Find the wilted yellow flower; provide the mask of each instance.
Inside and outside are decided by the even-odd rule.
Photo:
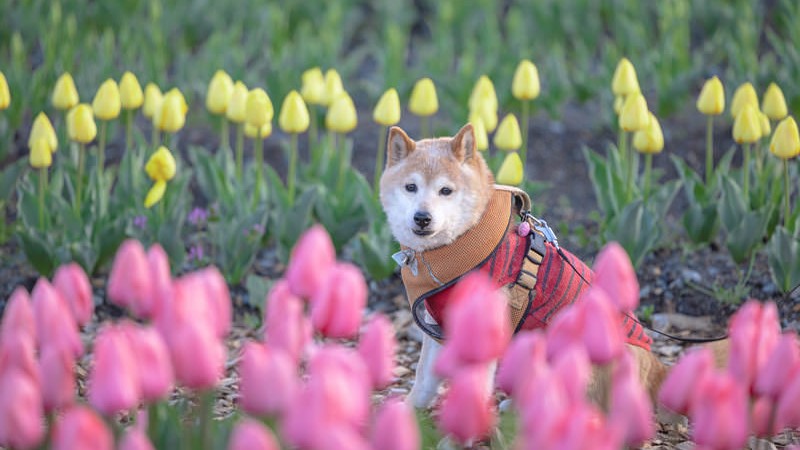
[[[398,92],[394,88],[390,88],[381,96],[374,109],[373,114],[373,120],[380,125],[389,126],[397,124],[400,120],[401,114],[401,110]]]
[[[772,138],[770,145],[770,152],[776,156],[783,159],[789,159],[800,155],[800,134],[798,131],[798,126],[794,118],[790,116],[782,120],[778,125]]]
[[[206,95],[206,107],[211,113],[220,115],[226,113],[234,88],[233,82],[230,76],[223,70],[217,70],[209,83]]]
[[[0,71],[0,110],[3,110],[9,107],[11,96],[10,98],[10,93],[6,78],[2,71]]]
[[[768,137],[771,132],[771,126],[770,121],[766,114],[758,110],[758,115],[761,133],[761,137]]]
[[[148,83],[145,88],[144,95],[143,113],[146,118],[151,119],[154,115],[156,110],[162,101],[162,93],[158,86],[153,83]]]
[[[625,101],[625,97],[623,96],[615,96],[615,100],[613,106],[615,114],[619,115],[620,114]]]
[[[735,141],[740,144],[745,143],[753,143],[758,141],[762,136],[761,126],[758,115],[759,113],[754,104],[746,103],[742,108],[740,114],[736,117],[733,128],[733,136]]]
[[[119,116],[121,108],[120,93],[117,83],[112,79],[107,79],[99,88],[93,100],[92,105],[95,117],[101,120],[109,121],[115,119]]]
[[[165,95],[157,108],[153,117],[153,123],[159,130],[173,133],[178,131],[185,125],[185,114],[180,93],[172,90]]]
[[[37,169],[41,168],[50,167],[52,164],[52,152],[46,139],[41,137],[34,140],[30,148],[29,160],[32,167]]]
[[[144,99],[142,90],[139,82],[136,76],[131,71],[126,71],[121,78],[119,86],[121,106],[127,110],[133,110],[142,106]]]
[[[324,77],[325,85],[324,104],[329,107],[344,91],[343,84],[339,73],[334,69],[328,69],[325,74],[325,79]]]
[[[310,119],[308,109],[301,95],[297,91],[293,90],[284,98],[281,109],[279,119],[280,128],[287,133],[297,134],[305,132],[309,128]]]
[[[69,72],[64,72],[58,79],[55,85],[51,98],[53,106],[57,109],[62,110],[68,110],[79,103],[79,95],[72,77]]]
[[[434,114],[438,111],[438,100],[435,86],[432,80],[426,77],[421,79],[416,82],[412,90],[409,103],[409,110],[414,114],[418,116],[430,116]]]
[[[768,87],[764,95],[762,106],[762,110],[770,120],[782,120],[788,113],[787,104],[783,93],[781,89],[777,84],[773,82]]]
[[[149,177],[154,181],[169,181],[176,175],[176,162],[170,151],[164,146],[160,146],[157,151],[152,154],[145,166],[145,170]]]
[[[30,133],[28,143],[29,148],[33,149],[34,142],[40,139],[44,139],[50,151],[53,152],[57,151],[58,140],[54,129],[50,120],[44,112],[40,112],[34,120]]]
[[[646,100],[641,93],[636,92],[627,96],[624,103],[620,114],[619,123],[621,128],[627,132],[631,132],[644,129],[648,125],[649,119],[649,112]]]
[[[512,82],[512,94],[516,99],[524,101],[532,100],[538,97],[540,93],[540,82],[537,67],[529,60],[523,58],[518,65],[515,71]]]
[[[307,70],[301,76],[302,81],[301,94],[304,100],[308,104],[317,105],[321,105],[325,104],[326,94],[326,86],[325,77],[319,67],[314,67]]]
[[[659,122],[654,114],[649,113],[649,118],[648,125],[643,129],[635,132],[633,140],[634,147],[641,153],[659,153],[663,150],[664,144],[664,140],[662,130]]]
[[[249,91],[246,101],[246,123],[256,128],[260,128],[271,121],[274,115],[273,105],[267,93],[262,88],[257,88]]]
[[[514,151],[520,148],[522,144],[522,139],[519,124],[516,117],[509,112],[500,123],[494,136],[494,143],[497,148],[504,151]]]
[[[498,184],[515,186],[521,184],[523,180],[523,172],[524,172],[522,160],[517,152],[512,152],[507,154],[498,171],[496,179]]]
[[[696,102],[697,109],[704,115],[721,115],[725,108],[725,97],[723,84],[717,76],[715,76],[706,81],[703,86]]]
[[[482,119],[479,116],[475,115],[470,117],[469,121],[473,126],[475,137],[475,143],[477,150],[484,151],[488,149],[488,135],[484,124]]]
[[[78,143],[87,144],[94,140],[97,133],[97,129],[92,108],[87,103],[81,103],[71,109],[67,116],[67,125],[68,135],[70,139]]]
[[[731,114],[734,119],[739,116],[739,112],[743,109],[744,105],[750,104],[757,110],[759,106],[759,103],[755,89],[751,83],[747,82],[739,86],[734,93],[731,104],[731,108],[730,110]]]
[[[325,122],[326,128],[337,133],[347,133],[355,129],[357,125],[357,112],[351,97],[344,92],[330,105],[326,115]]]
[[[626,58],[622,58],[619,62],[615,70],[612,80],[612,90],[615,96],[625,96],[640,92],[640,87],[635,69],[632,63]]]
[[[145,199],[144,205],[147,209],[151,207],[162,199],[165,193],[166,187],[166,181],[156,181],[152,188],[148,192]]]
[[[272,134],[272,122],[268,122],[259,129],[248,123],[245,124],[244,132],[247,137],[255,139],[256,138],[265,139]]]
[[[234,85],[232,94],[226,110],[226,117],[231,121],[237,123],[243,123],[246,119],[246,108],[247,96],[249,91],[242,81],[236,81]]]

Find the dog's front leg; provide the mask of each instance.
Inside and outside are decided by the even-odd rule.
[[[441,348],[441,344],[425,333],[423,331],[423,338],[420,356],[417,366],[414,383],[407,400],[416,408],[427,408],[435,396],[437,392],[440,381],[434,373],[434,369],[435,361]]]

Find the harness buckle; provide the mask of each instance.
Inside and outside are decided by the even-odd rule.
[[[522,213],[524,218],[532,223],[534,229],[543,235],[546,241],[549,242],[557,248],[559,248],[558,240],[556,235],[552,229],[545,220],[539,219],[534,216],[527,211],[525,211]]]

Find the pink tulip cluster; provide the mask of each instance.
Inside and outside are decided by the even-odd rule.
[[[708,346],[689,351],[674,367],[665,381],[659,394],[659,399],[667,408],[688,416],[692,423],[692,436],[699,449],[723,450],[743,448],[751,434],[760,437],[771,437],[783,429],[800,427],[800,349],[796,332],[781,333],[776,304],[748,300],[732,318],[729,325],[729,345],[726,356],[722,347],[716,356]],[[726,359],[728,364],[718,368],[716,361]]]

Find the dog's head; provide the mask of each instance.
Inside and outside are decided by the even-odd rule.
[[[391,127],[388,138],[386,169],[380,181],[380,198],[393,234],[401,244],[417,251],[427,250],[449,244],[477,223],[491,197],[493,178],[484,160],[476,150],[474,131],[472,125],[467,124],[453,137],[414,141],[399,127]]]

